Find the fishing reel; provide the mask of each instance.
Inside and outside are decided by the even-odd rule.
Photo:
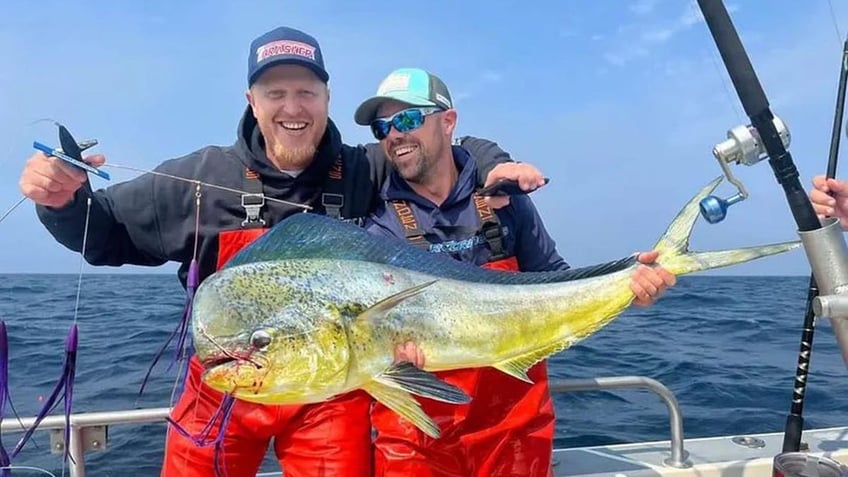
[[[738,126],[728,131],[726,140],[716,145],[713,149],[713,155],[718,161],[728,181],[736,187],[737,193],[726,199],[711,195],[703,199],[699,204],[702,217],[713,225],[725,219],[729,207],[747,198],[748,194],[742,182],[734,177],[729,166],[730,163],[742,164],[749,166],[756,164],[768,157],[758,132],[751,124],[744,126]],[[790,139],[790,133],[785,123],[779,117],[774,117],[773,122],[785,147],[789,147]]]

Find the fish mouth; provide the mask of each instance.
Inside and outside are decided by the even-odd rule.
[[[220,342],[208,334],[201,325],[199,332],[213,346],[211,352],[202,354],[208,354],[208,357],[201,359],[201,364],[206,371],[233,363],[240,364],[251,364],[257,369],[261,369],[265,366],[264,359],[255,347],[251,346],[240,346],[232,347]]]
[[[222,356],[218,357],[212,357],[202,362],[204,369],[210,369],[232,362],[237,361],[237,358],[232,357],[228,356]]]
[[[227,354],[212,356],[201,361],[203,368],[201,380],[214,389],[223,393],[227,393],[237,398],[244,396],[249,396],[254,400],[262,400],[267,392],[264,388],[267,376],[272,369],[267,359],[259,355],[249,356],[238,356],[227,352]]]
[[[223,366],[231,363],[246,364],[252,365],[258,370],[264,368],[265,366],[262,362],[263,360],[258,356],[246,353],[242,355],[227,353],[222,355],[210,357],[201,362],[202,365],[205,370],[209,370]]]

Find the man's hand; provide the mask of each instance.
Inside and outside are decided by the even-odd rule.
[[[660,252],[656,251],[639,253],[638,260],[641,264],[637,269],[632,278],[631,285],[631,289],[635,296],[633,304],[642,307],[646,307],[654,304],[667,289],[667,288],[676,284],[676,277],[662,267],[650,267],[655,262]]]
[[[419,368],[423,368],[425,361],[422,350],[410,341],[396,346],[394,354],[394,363],[407,361]]]
[[[520,188],[526,192],[531,192],[545,185],[544,176],[538,169],[530,164],[524,163],[500,163],[491,170],[487,176],[484,187],[487,187],[501,180],[513,180],[518,182]],[[509,204],[509,196],[490,196],[485,198],[491,208],[498,209],[503,207]]]
[[[50,157],[41,152],[37,152],[29,158],[20,178],[19,187],[24,196],[28,197],[37,204],[56,208],[60,208],[68,204],[72,199],[75,192],[86,182],[87,177],[85,172],[55,157]],[[95,167],[99,167],[105,163],[105,157],[101,155],[94,155],[84,158],[85,162]]]
[[[814,208],[820,219],[826,216],[838,218],[843,229],[848,231],[848,182],[832,179],[828,179],[823,175],[814,176],[813,183],[813,189],[810,194],[810,199]]]

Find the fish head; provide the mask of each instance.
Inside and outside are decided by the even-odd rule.
[[[273,287],[264,285],[260,275],[253,274],[251,293],[234,295],[233,290],[243,289],[233,273],[208,277],[198,289],[194,299],[192,314],[192,327],[196,354],[204,369],[202,379],[209,387],[247,401],[271,404],[297,404],[321,401],[337,393],[345,384],[351,361],[345,322],[341,320],[337,309],[311,297],[302,296],[279,280]],[[256,289],[265,289],[263,295]]]

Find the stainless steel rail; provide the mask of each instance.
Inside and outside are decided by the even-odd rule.
[[[108,426],[116,424],[134,424],[164,422],[170,411],[169,407],[129,410],[109,411],[72,414],[70,418],[70,443],[64,443],[65,418],[60,415],[51,415],[43,419],[39,425],[38,431],[50,431],[50,447],[52,453],[62,453],[65,445],[69,445],[70,458],[68,464],[69,477],[85,477],[85,453],[89,451],[102,451],[107,448],[108,434]],[[687,468],[691,466],[687,459],[688,455],[684,448],[682,415],[676,397],[668,388],[654,379],[638,376],[623,376],[568,380],[554,380],[550,382],[551,393],[641,388],[654,392],[664,401],[669,410],[671,443],[670,458],[665,461],[666,465],[678,468]],[[35,417],[18,419],[6,417],[0,425],[2,433],[19,432],[35,423]]]

